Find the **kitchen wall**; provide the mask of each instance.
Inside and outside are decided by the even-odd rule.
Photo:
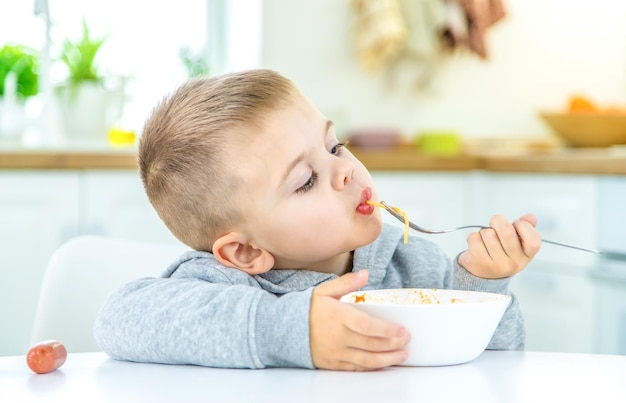
[[[142,3],[132,6],[121,0],[111,1],[103,10],[100,3],[60,0],[51,0],[51,8],[56,24],[52,33],[58,36],[80,28],[79,17],[85,15],[95,24],[104,12],[116,17],[106,24],[113,33],[103,51],[106,68],[133,76],[133,93],[125,111],[134,129],[139,129],[153,104],[182,79],[175,70],[178,64],[176,49],[182,44],[199,46],[211,30],[204,27],[206,5],[224,1],[234,10],[235,23],[227,24],[237,32],[231,41],[237,48],[229,55],[234,69],[255,66],[258,37],[254,19],[260,4],[262,8],[262,39],[261,64],[281,71],[297,82],[309,97],[341,128],[368,126],[399,126],[407,135],[423,129],[454,129],[467,136],[542,136],[550,133],[537,116],[538,109],[561,109],[571,94],[581,92],[603,104],[626,104],[626,2],[617,0],[503,0],[508,15],[487,31],[486,38],[490,58],[486,62],[467,52],[459,52],[443,58],[433,77],[429,91],[415,91],[408,85],[410,77],[406,74],[393,78],[399,84],[392,86],[386,73],[366,74],[358,63],[353,43],[354,13],[351,0],[184,0],[174,6],[152,6],[147,15]],[[38,19],[32,18],[32,4],[20,2],[5,13],[0,12],[0,42],[22,40],[39,48],[43,35]],[[176,29],[162,30],[164,22]],[[96,33],[104,32],[96,23]],[[413,2],[426,0],[399,0]]]
[[[626,2],[614,0],[504,0],[507,16],[487,31],[486,38],[490,56],[486,62],[467,52],[448,56],[436,72],[430,92],[419,93],[404,86],[391,88],[385,74],[367,75],[358,64],[352,42],[352,21],[354,16],[350,0],[265,0],[263,12],[263,41],[262,62],[265,67],[275,68],[293,79],[327,116],[346,128],[366,126],[398,126],[408,134],[424,129],[443,128],[454,129],[467,136],[544,136],[550,133],[537,116],[538,109],[561,109],[570,95],[576,92],[583,93],[602,104],[626,104]],[[397,79],[401,84],[406,77]]]

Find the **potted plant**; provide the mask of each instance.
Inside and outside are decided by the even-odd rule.
[[[24,104],[26,99],[39,93],[39,75],[38,71],[39,55],[35,50],[29,47],[17,44],[6,44],[0,50],[0,137],[18,137],[23,131],[26,124],[26,116],[24,112]]]
[[[60,59],[67,67],[69,75],[69,82],[70,86],[75,87],[85,83],[102,83],[103,78],[96,63],[96,58],[99,51],[106,40],[106,37],[97,38],[93,38],[89,28],[85,19],[82,19],[82,37],[77,41],[73,41],[68,38],[64,39]]]
[[[78,40],[64,39],[59,59],[66,67],[68,74],[67,80],[63,85],[59,86],[57,91],[65,134],[71,138],[90,138],[104,139],[110,124],[107,117],[109,108],[116,102],[117,93],[104,87],[104,77],[97,63],[97,58],[100,50],[106,41],[107,36],[97,37],[93,36],[85,19],[82,19],[82,35]]]
[[[27,98],[38,94],[39,90],[39,75],[38,71],[39,55],[35,50],[29,47],[17,44],[6,44],[0,50],[0,97],[5,95],[5,82],[9,73],[14,72],[17,79],[17,96],[23,100]]]

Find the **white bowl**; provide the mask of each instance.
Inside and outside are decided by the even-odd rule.
[[[339,301],[351,304],[375,317],[402,325],[411,333],[411,340],[407,348],[409,355],[403,366],[438,366],[459,364],[473,360],[484,351],[511,300],[510,296],[491,293],[457,290],[435,289],[386,289],[353,292],[342,297]]]

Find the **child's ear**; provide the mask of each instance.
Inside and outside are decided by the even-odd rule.
[[[236,232],[231,232],[222,236],[215,241],[213,245],[212,251],[217,260],[224,266],[236,268],[245,272],[251,275],[257,275],[268,271],[274,266],[274,258],[267,250],[255,247],[248,243],[246,238],[243,234]]]

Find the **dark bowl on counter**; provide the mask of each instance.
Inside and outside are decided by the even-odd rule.
[[[393,148],[402,143],[402,136],[398,130],[392,129],[361,129],[351,131],[348,135],[348,141],[349,145],[365,149],[386,149]]]

